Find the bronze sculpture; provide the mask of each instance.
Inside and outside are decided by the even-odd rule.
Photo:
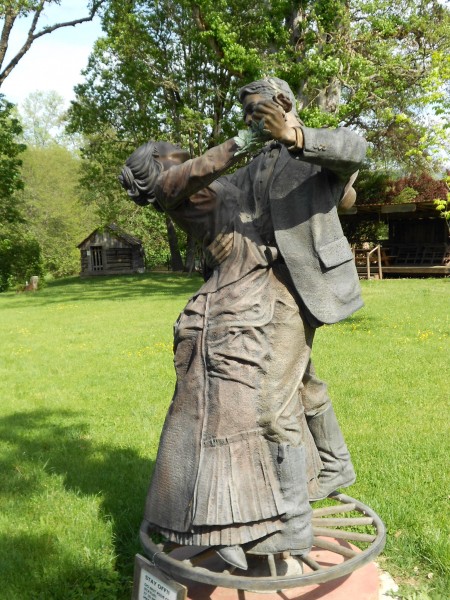
[[[237,159],[239,139],[230,140],[192,161],[176,147],[162,143],[145,145],[130,157],[121,178],[135,202],[150,202],[169,213],[175,221],[201,239],[216,263],[211,277],[188,304],[177,322],[175,359],[177,386],[162,434],[154,476],[148,494],[145,519],[170,540],[180,543],[213,546],[228,563],[246,569],[245,548],[260,554],[287,551],[297,555],[308,552],[312,544],[310,499],[320,498],[355,481],[352,465],[323,382],[317,379],[309,357],[316,326],[341,320],[362,306],[352,255],[340,228],[336,206],[351,195],[351,180],[365,154],[365,141],[347,130],[316,130],[304,127],[296,115],[292,93],[285,82],[274,78],[247,85],[240,92],[247,124],[262,121],[272,139],[249,164],[232,174],[219,178]]]

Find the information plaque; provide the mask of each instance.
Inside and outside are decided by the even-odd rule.
[[[135,557],[135,563],[133,593],[132,600],[185,600],[187,595],[187,588],[184,586],[170,579],[156,567],[151,564],[149,560],[138,554]]]

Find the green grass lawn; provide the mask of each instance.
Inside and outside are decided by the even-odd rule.
[[[0,294],[0,598],[6,600],[47,599],[130,599],[134,556],[140,549],[138,534],[148,482],[156,454],[159,435],[174,383],[172,360],[172,325],[188,298],[200,285],[199,278],[153,274],[144,276],[82,280],[74,278],[54,282],[35,294]],[[388,540],[381,562],[402,585],[404,598],[448,598],[450,554],[448,541],[449,371],[449,280],[391,280],[362,282],[366,307],[343,323],[318,330],[313,353],[317,370],[328,384],[358,472],[358,481],[348,492],[374,508],[387,524]]]

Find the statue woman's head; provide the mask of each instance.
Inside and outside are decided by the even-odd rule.
[[[133,201],[139,205],[144,206],[152,203],[156,209],[161,210],[156,200],[154,191],[157,178],[162,171],[179,164],[189,159],[189,153],[183,150],[179,147],[168,142],[158,142],[150,141],[136,149],[127,160],[126,163],[119,176],[119,181]]]

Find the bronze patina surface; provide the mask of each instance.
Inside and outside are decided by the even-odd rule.
[[[285,82],[272,78],[251,83],[240,90],[246,124],[266,141],[246,165],[229,175],[224,173],[255,145],[242,134],[192,160],[187,153],[166,142],[150,142],[136,150],[127,162],[120,179],[133,200],[140,205],[149,203],[165,213],[201,243],[210,268],[210,277],[188,303],[175,325],[175,364],[177,383],[162,432],[156,464],[146,503],[144,525],[175,544],[211,546],[228,564],[246,570],[246,553],[307,555],[313,543],[312,502],[355,482],[353,466],[324,383],[317,377],[310,358],[315,331],[320,325],[340,322],[362,306],[359,283],[350,247],[342,231],[337,210],[354,202],[353,182],[366,150],[366,141],[348,129],[315,129],[304,126],[296,114],[293,94]]]

